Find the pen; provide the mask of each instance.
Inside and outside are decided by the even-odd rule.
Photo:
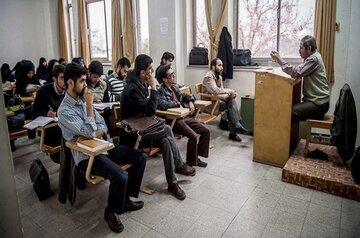
[[[52,107],[49,105],[48,106],[49,110],[53,111]]]

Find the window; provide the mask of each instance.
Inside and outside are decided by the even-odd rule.
[[[203,43],[207,46],[209,46],[209,34],[207,26],[204,0],[195,0],[194,12],[195,27],[194,35],[195,41],[194,39],[195,45],[198,45],[199,43]]]
[[[148,0],[136,0],[136,7],[135,5],[136,11],[136,24],[137,26],[136,31],[137,53],[140,54],[145,54],[149,55],[150,54],[149,47],[149,33],[148,12]]]
[[[252,50],[252,56],[258,58],[269,58],[270,50],[278,50],[283,58],[299,58],[298,50],[300,39],[306,35],[313,35],[315,0],[237,0],[235,8],[235,28],[233,46],[239,48]]]
[[[96,59],[102,61],[111,61],[111,4],[111,0],[87,0],[86,7],[87,5],[87,14],[89,34],[90,54],[91,60]]]
[[[67,0],[67,13],[69,17],[68,26],[69,31],[68,40],[69,40],[71,49],[70,50],[70,58],[73,58],[75,55],[75,48],[74,35],[74,31],[73,27],[74,23],[73,18],[73,13],[72,0]]]

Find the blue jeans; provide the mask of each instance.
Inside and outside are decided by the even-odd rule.
[[[141,184],[146,163],[147,155],[137,150],[121,145],[117,145],[116,147],[108,151],[108,155],[101,154],[95,157],[91,173],[95,175],[98,175],[110,180],[110,183],[108,197],[108,203],[105,211],[120,214],[124,212],[124,207],[126,200],[130,197],[138,197]],[[86,171],[88,160],[79,161],[78,168],[82,171]],[[126,163],[133,164],[126,172],[117,165],[119,164],[126,164]]]

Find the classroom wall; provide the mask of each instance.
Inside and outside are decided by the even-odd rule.
[[[0,0],[0,66],[4,63],[8,63],[12,69],[17,62],[25,58],[31,60],[37,68],[39,62],[39,58],[43,56],[49,60],[53,57],[58,58],[57,15],[57,1],[51,0]]]

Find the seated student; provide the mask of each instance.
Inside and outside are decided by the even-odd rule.
[[[112,102],[116,101],[120,101],[121,94],[124,88],[126,81],[125,83],[125,78],[129,69],[131,66],[130,61],[125,57],[123,57],[119,59],[117,63],[117,67],[107,78],[108,86],[109,84],[110,99]]]
[[[229,135],[229,139],[234,141],[241,142],[241,138],[236,134],[238,130],[244,134],[249,134],[253,133],[243,127],[240,122],[241,118],[239,110],[237,104],[235,100],[237,93],[235,90],[223,87],[222,77],[223,65],[221,59],[217,58],[211,60],[210,69],[204,77],[203,82],[202,88],[203,92],[205,92],[216,95],[221,94],[228,94],[228,99],[224,100],[220,100],[220,110],[227,110],[226,114],[228,122],[228,127],[230,131]]]
[[[143,54],[137,56],[135,60],[135,66],[134,70],[130,70],[127,77],[127,82],[121,97],[121,111],[122,119],[133,117],[140,115],[149,116],[154,116],[157,106],[158,93],[156,85],[156,79],[151,75],[155,72],[152,67],[152,58]],[[194,176],[196,172],[194,168],[189,166],[182,161],[180,153],[177,146],[170,126],[166,125],[163,131],[153,135],[150,137],[144,137],[141,142],[143,144],[151,144],[161,147],[165,170],[166,179],[168,184],[168,191],[178,199],[182,200],[186,198],[185,192],[179,187],[175,174],[175,172],[185,175]],[[148,99],[148,84],[151,88],[150,92],[150,96]]]
[[[143,201],[131,201],[130,197],[138,197],[146,162],[146,155],[134,149],[118,145],[106,154],[101,154],[95,157],[94,163],[91,172],[110,180],[107,207],[105,208],[104,217],[112,231],[120,232],[125,228],[118,217],[122,212],[140,210],[143,206]],[[86,88],[86,69],[77,64],[71,63],[66,66],[64,77],[65,83],[67,91],[58,111],[59,121],[59,125],[62,131],[64,139],[68,141],[75,141],[84,138],[99,138],[107,133],[107,128],[103,119],[93,107],[93,95],[92,91]],[[87,156],[79,152],[72,150],[72,154],[76,164],[81,171],[86,171],[88,160]],[[118,165],[120,163],[129,163],[133,166],[127,171],[122,170]]]
[[[97,61],[92,61],[89,65],[88,72],[89,70],[89,76],[86,81],[88,89],[92,91],[94,94],[94,103],[109,102],[109,94],[106,81],[105,82],[105,77],[103,73],[103,66],[101,62]]]
[[[55,65],[53,71],[53,83],[42,86],[38,91],[33,105],[32,112],[32,118],[34,119],[40,116],[51,117],[57,117],[57,111],[65,95],[65,91],[66,89],[64,81],[64,76],[65,66],[61,65]],[[61,145],[61,131],[59,127],[52,127],[47,129],[46,128],[44,143],[50,145]],[[54,162],[59,163],[59,153],[50,155],[50,157]]]
[[[29,60],[23,60],[22,59],[20,68],[16,70],[16,93],[20,95],[21,96],[28,96],[33,93],[36,92],[40,85],[39,81],[35,74],[35,67],[33,63]]]
[[[59,64],[66,66],[66,64],[67,64],[65,59],[63,58],[59,58],[59,61],[58,59]]]
[[[46,81],[42,84],[48,84],[53,82],[53,76],[52,74],[54,66],[59,64],[58,60],[56,59],[51,59],[48,63],[47,70],[44,80]]]
[[[160,66],[164,65],[168,65],[172,66],[172,62],[174,61],[174,57],[175,57],[172,53],[168,52],[164,52],[161,59],[160,64],[156,69],[155,72],[155,77],[159,82],[160,84],[161,82],[161,77],[160,79],[158,75],[158,71],[160,67]]]
[[[47,62],[45,58],[43,57],[42,56],[39,60],[39,65],[36,70],[36,76],[37,76],[39,80],[45,80],[45,78],[47,71]]]
[[[210,132],[208,128],[193,118],[189,117],[177,119],[173,128],[173,132],[183,135],[189,138],[187,145],[186,163],[191,166],[207,167],[207,163],[201,161],[198,155],[207,158],[209,153]],[[166,110],[169,108],[182,106],[190,109],[190,111],[194,111],[195,109],[194,103],[195,99],[193,95],[186,95],[182,93],[175,83],[175,73],[169,64],[160,67],[158,71],[158,78],[163,82],[160,86],[159,91],[158,104],[158,108],[162,110]],[[200,135],[198,143],[198,134]]]

